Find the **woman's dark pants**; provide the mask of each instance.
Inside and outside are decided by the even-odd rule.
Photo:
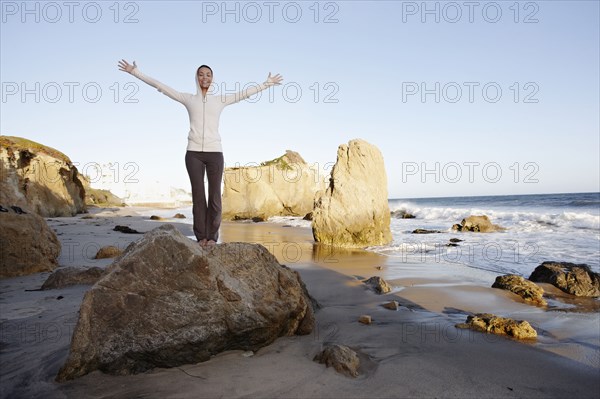
[[[219,229],[221,222],[221,214],[222,210],[221,197],[221,185],[224,168],[224,158],[222,152],[200,152],[187,150],[185,158],[186,167],[191,181],[193,206],[192,210],[194,219],[193,228],[194,233],[198,241],[204,239],[217,241],[219,234]],[[204,181],[205,171],[208,179],[208,203],[206,200]]]

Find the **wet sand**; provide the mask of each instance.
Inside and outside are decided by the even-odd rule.
[[[79,286],[47,291],[24,291],[39,288],[49,273],[0,280],[0,317],[1,321],[0,358],[0,397],[131,398],[268,397],[600,397],[599,324],[597,314],[545,310],[524,303],[513,294],[483,284],[481,276],[461,275],[460,269],[440,264],[409,264],[401,260],[362,250],[345,250],[314,244],[310,229],[266,223],[228,223],[222,224],[221,242],[245,241],[263,244],[284,264],[299,272],[312,296],[320,303],[315,331],[309,336],[285,337],[247,357],[240,351],[228,351],[206,362],[128,376],[113,376],[95,372],[70,382],[58,384],[53,379],[67,357],[71,335],[83,295],[90,286]],[[92,218],[47,218],[50,226],[56,230],[63,247],[59,262],[61,266],[107,266],[112,259],[92,260],[98,247],[115,244],[122,249],[141,236],[111,231],[118,223],[145,232],[163,223],[173,223],[185,236],[193,237],[191,226],[176,219],[151,221],[136,214],[136,208],[92,209]],[[538,331],[538,342],[530,343],[454,328],[455,323],[464,321],[468,312],[487,312],[529,321]],[[345,377],[311,360],[323,345],[330,342],[349,345],[361,356],[361,374],[356,380]],[[385,278],[395,288],[391,294],[377,295],[365,288],[361,280],[375,275]],[[394,299],[402,305],[398,311],[387,310],[380,305]],[[371,314],[374,324],[364,326],[356,321],[361,314]]]

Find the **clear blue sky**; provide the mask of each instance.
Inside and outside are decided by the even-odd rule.
[[[213,68],[216,86],[230,90],[264,80],[269,72],[283,74],[284,83],[254,102],[246,101],[224,109],[220,127],[227,166],[265,161],[281,155],[288,148],[299,152],[308,162],[323,165],[335,161],[337,146],[360,137],[379,147],[386,162],[389,198],[600,191],[599,60],[599,1],[472,2],[452,2],[336,1],[212,2],[188,1],[76,2],[71,8],[63,3],[2,1],[1,50],[2,103],[0,134],[25,137],[59,149],[81,166],[118,162],[122,178],[134,169],[125,169],[126,162],[136,163],[135,175],[143,184],[154,181],[190,190],[184,159],[189,123],[185,107],[117,68],[118,59],[135,60],[141,71],[178,90],[195,93],[194,70],[202,63]],[[127,94],[138,103],[125,102]]]

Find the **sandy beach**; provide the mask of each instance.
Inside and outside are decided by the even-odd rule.
[[[97,371],[66,383],[55,383],[54,378],[66,359],[81,300],[89,286],[75,286],[57,290],[37,291],[50,273],[5,279],[0,282],[1,337],[0,342],[0,397],[5,398],[102,398],[295,397],[367,397],[371,398],[456,397],[600,398],[600,321],[589,314],[569,311],[569,305],[551,299],[549,311],[523,303],[513,294],[481,284],[481,279],[461,274],[458,268],[438,263],[411,263],[364,250],[341,250],[314,243],[310,229],[270,223],[227,222],[222,224],[220,241],[261,243],[271,251],[280,262],[299,272],[309,292],[321,304],[316,313],[317,326],[311,335],[281,338],[250,356],[242,351],[227,351],[206,362],[128,376],[112,376]],[[114,245],[122,249],[142,236],[112,231],[115,225],[126,225],[141,232],[147,232],[163,223],[172,223],[186,236],[193,237],[192,226],[177,219],[153,221],[140,213],[144,208],[92,208],[89,213],[73,217],[45,218],[62,243],[59,266],[107,266],[113,259],[92,259],[101,246]],[[518,342],[512,339],[454,328],[470,313],[490,312],[505,317],[528,320],[538,332],[537,342]],[[360,376],[353,380],[311,360],[326,343],[344,344],[356,350],[361,360]],[[386,279],[395,288],[388,295],[378,295],[367,289],[361,280],[376,275]],[[395,299],[402,305],[398,311],[385,310],[381,304]],[[581,303],[581,308],[597,313],[597,299]],[[372,325],[359,324],[358,317],[365,314],[373,316]]]

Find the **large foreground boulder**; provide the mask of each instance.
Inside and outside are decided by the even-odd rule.
[[[594,297],[600,296],[600,274],[592,271],[587,264],[575,264],[567,262],[559,262],[547,261],[538,266],[532,273],[528,279],[532,281],[552,284],[567,293],[575,296]]]
[[[28,209],[44,217],[65,216],[73,216],[79,213],[86,212],[85,200],[85,190],[78,170],[66,155],[50,147],[24,138],[12,136],[0,136],[0,205],[14,205]]]
[[[170,224],[165,224],[147,233],[139,240],[130,244],[125,250],[108,268],[108,273],[85,294],[72,340],[69,358],[58,374],[57,381],[69,380],[97,370],[113,374],[131,374],[145,371],[155,367],[173,367],[184,364],[201,362],[222,351],[235,349],[255,351],[282,336],[311,333],[314,324],[314,316],[311,300],[297,272],[279,264],[271,253],[260,244],[230,243],[204,248],[183,235]]]
[[[383,157],[380,151],[374,146],[360,139],[339,146],[337,154],[337,160],[331,172],[330,184],[326,191],[320,191],[315,196],[312,225],[313,236],[315,241],[337,246],[348,247],[362,247],[378,245],[384,245],[392,241],[392,237],[390,229],[390,213],[388,203],[387,178]]]
[[[13,277],[51,271],[58,267],[58,257],[61,251],[61,245],[55,233],[40,216],[30,212],[24,213],[17,213],[11,208],[2,207],[7,212],[0,212],[0,278]]]
[[[250,166],[226,168],[224,173],[223,206],[222,216],[224,220],[234,220],[258,218],[265,220],[272,216],[303,216],[312,211],[314,194],[324,186],[318,170],[309,166],[299,154],[293,151],[287,150],[283,156],[256,166]]]

